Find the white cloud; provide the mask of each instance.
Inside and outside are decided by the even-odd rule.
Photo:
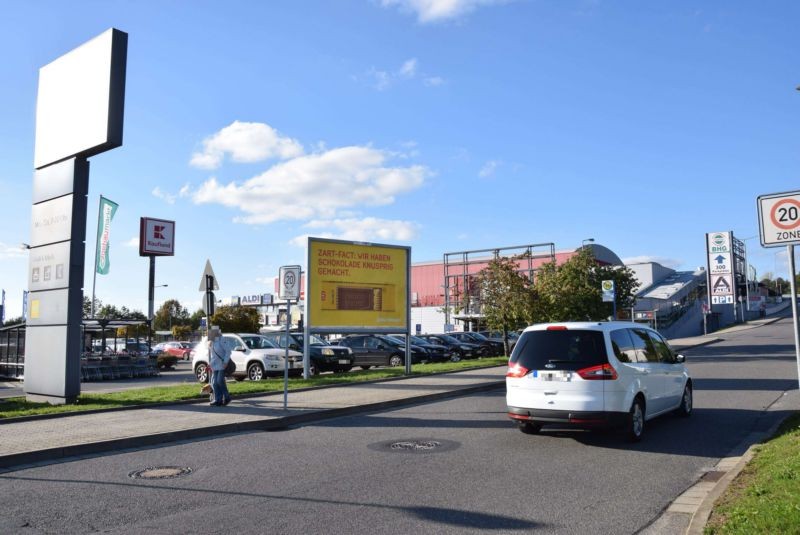
[[[411,58],[404,61],[398,69],[391,71],[383,70],[372,67],[366,72],[364,76],[376,90],[381,91],[388,89],[400,80],[411,80],[416,78],[421,74],[419,70],[419,61],[415,58]],[[431,87],[440,85],[444,83],[444,79],[438,76],[428,76],[423,74],[423,84]],[[353,77],[356,81],[361,77]]]
[[[1,242],[0,243],[0,259],[6,259],[23,258],[27,256],[27,251],[22,244],[16,245],[11,245]]]
[[[401,67],[398,74],[405,78],[412,78],[416,75],[417,67],[417,58],[412,58],[405,61]]]
[[[189,196],[191,193],[190,183],[187,183],[183,185],[179,191],[179,197],[183,198]]]
[[[443,21],[449,19],[455,19],[473,11],[479,7],[507,3],[512,0],[382,0],[381,4],[385,7],[391,7],[395,6],[399,7],[401,11],[415,13],[420,23],[433,23]]]
[[[232,161],[240,163],[250,163],[262,161],[273,158],[284,159],[296,157],[303,153],[303,146],[295,140],[284,136],[270,126],[264,123],[252,123],[236,121],[203,141],[203,151],[194,153],[190,161],[190,165],[204,169],[217,169],[227,154]]]
[[[367,242],[373,241],[390,242],[409,242],[417,236],[420,226],[414,222],[397,220],[389,220],[371,217],[360,219],[354,218],[327,220],[319,220],[309,221],[304,227],[315,231],[294,238],[289,242],[296,246],[302,247],[306,245],[308,236]]]
[[[167,204],[174,204],[176,197],[175,195],[165,192],[161,191],[160,187],[156,186],[152,191],[151,194],[157,198],[164,200]]]
[[[419,188],[431,173],[424,165],[413,165],[402,167],[390,165],[391,153],[366,146],[348,146],[295,157],[274,165],[262,173],[242,183],[231,182],[223,185],[212,176],[190,195],[196,204],[215,203],[239,210],[241,214],[234,221],[249,224],[265,224],[281,220],[335,219],[342,216],[342,211],[355,207],[388,205],[395,201],[396,196]]]
[[[655,262],[671,269],[677,269],[683,264],[682,260],[671,258],[658,256],[640,255],[641,256],[630,257],[622,259],[623,264],[627,265],[632,264]]]
[[[133,248],[137,248],[138,250],[139,244],[139,236],[135,236],[122,243],[123,246]]]
[[[496,171],[502,164],[502,162],[495,160],[490,160],[485,163],[478,173],[479,177],[484,178],[489,178],[494,177]]]

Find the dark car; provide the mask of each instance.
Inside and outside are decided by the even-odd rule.
[[[349,335],[339,341],[339,346],[348,347],[353,351],[354,363],[364,369],[368,369],[373,366],[402,366],[405,362],[405,343],[391,337],[383,335]],[[412,345],[410,349],[413,364],[427,359],[427,352],[423,349]]]
[[[316,375],[323,371],[346,372],[350,370],[353,365],[353,352],[347,347],[332,346],[320,338],[314,335],[309,335],[309,374]],[[261,335],[283,349],[287,347],[287,338],[285,332],[269,332]],[[290,332],[288,348],[297,351],[303,351],[303,334]]]
[[[429,362],[439,362],[451,360],[457,361],[460,360],[460,356],[444,345],[432,342],[418,336],[410,336],[410,343],[414,346],[422,348],[428,353],[427,360]],[[392,335],[392,338],[398,339],[401,343],[405,343],[404,335]]]
[[[480,331],[476,334],[479,334],[494,342],[504,343],[503,335],[503,331],[493,330],[488,330],[486,331]],[[508,334],[509,354],[511,350],[512,351],[519,337],[516,331],[508,331],[507,336]]]
[[[475,332],[453,332],[449,335],[460,341],[470,343],[476,344],[484,348],[483,352],[481,356],[489,356],[504,355],[504,348],[502,343],[493,342]]]
[[[458,355],[462,359],[476,358],[483,355],[485,351],[482,346],[472,343],[462,342],[446,334],[429,334],[419,336],[431,343],[442,345],[448,347],[453,353]]]

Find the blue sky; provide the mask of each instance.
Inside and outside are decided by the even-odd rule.
[[[436,0],[380,0],[227,2],[13,2],[1,0],[0,9],[0,200],[0,288],[7,290],[7,317],[20,315],[28,256],[18,246],[29,238],[37,69],[112,26],[129,33],[124,146],[92,158],[87,236],[86,292],[90,294],[99,194],[120,204],[111,228],[111,273],[97,278],[97,295],[102,301],[147,311],[147,262],[133,245],[141,215],[176,220],[176,256],[157,260],[157,302],[176,297],[193,311],[201,304],[197,288],[206,258],[210,258],[221,285],[218,297],[269,292],[280,265],[304,263],[303,237],[309,235],[411,245],[413,261],[440,260],[444,252],[549,242],[559,250],[577,247],[591,237],[625,259],[652,258],[679,270],[705,265],[705,232],[731,230],[745,241],[758,275],[777,270],[786,277],[784,250],[759,247],[755,198],[759,195],[800,189],[800,99],[796,33],[800,10],[796,2],[659,2]]]

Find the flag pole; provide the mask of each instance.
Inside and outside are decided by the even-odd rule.
[[[97,266],[98,250],[99,244],[96,238],[96,244],[93,278],[92,295],[90,308],[91,312],[91,318],[94,319],[95,317],[95,294],[96,284]],[[102,193],[99,198],[98,205],[98,220],[97,218],[98,234],[100,229],[101,221]]]

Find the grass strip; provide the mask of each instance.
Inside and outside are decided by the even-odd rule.
[[[0,401],[0,419],[36,415],[56,414],[125,407],[157,403],[167,403],[188,400],[199,400],[209,398],[200,394],[200,383],[188,383],[183,385],[148,387],[111,393],[86,393],[80,395],[75,403],[62,405],[29,402],[23,397],[10,398]],[[331,385],[355,383],[404,376],[405,367],[353,371],[337,374],[324,374],[305,380],[301,378],[290,378],[288,384],[289,390]],[[507,363],[507,357],[494,357],[456,362],[449,362],[412,365],[412,376],[464,370],[478,367],[499,366]],[[283,376],[259,381],[228,381],[228,387],[231,395],[283,392]]]
[[[716,503],[704,531],[708,535],[748,534],[800,534],[800,414],[795,414],[784,422],[774,437],[757,447],[751,460]]]

